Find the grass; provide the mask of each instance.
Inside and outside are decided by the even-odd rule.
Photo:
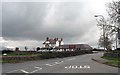
[[[120,58],[118,57],[119,58],[109,57],[104,56],[101,58],[106,59],[110,61],[106,62],[106,64],[118,67],[120,68]]]

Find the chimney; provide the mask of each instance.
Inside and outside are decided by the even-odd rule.
[[[63,38],[61,38],[61,41],[63,41]]]
[[[54,42],[55,41],[58,39],[54,38]]]
[[[48,38],[47,36],[46,41],[49,41],[49,37]]]
[[[56,41],[58,41],[58,38],[56,38]]]

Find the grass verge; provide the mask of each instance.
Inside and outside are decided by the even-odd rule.
[[[109,61],[104,64],[107,64],[112,66],[119,67],[120,69],[120,58],[118,56],[117,58],[104,56],[102,57],[101,58],[109,60]]]

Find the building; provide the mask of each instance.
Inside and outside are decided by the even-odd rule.
[[[53,48],[61,46],[59,45],[64,45],[63,40],[62,38],[58,39],[60,38],[54,38],[52,39],[50,38],[48,36],[43,44],[43,48]]]
[[[63,39],[61,38],[56,38],[52,39],[48,37],[47,37],[44,43],[43,44],[43,49],[49,49],[53,48],[57,50],[67,51],[71,50],[69,51],[74,50],[92,50],[92,47],[87,44],[65,44],[63,43]]]
[[[67,50],[92,50],[92,47],[87,44],[67,44],[65,45],[60,45],[60,49]]]

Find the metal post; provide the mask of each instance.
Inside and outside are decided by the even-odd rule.
[[[116,50],[117,48],[117,33],[116,35]]]
[[[104,51],[105,49],[105,36],[104,25],[103,26],[103,35],[104,47]]]
[[[120,48],[120,28],[118,28],[117,32],[118,30],[118,48]]]

